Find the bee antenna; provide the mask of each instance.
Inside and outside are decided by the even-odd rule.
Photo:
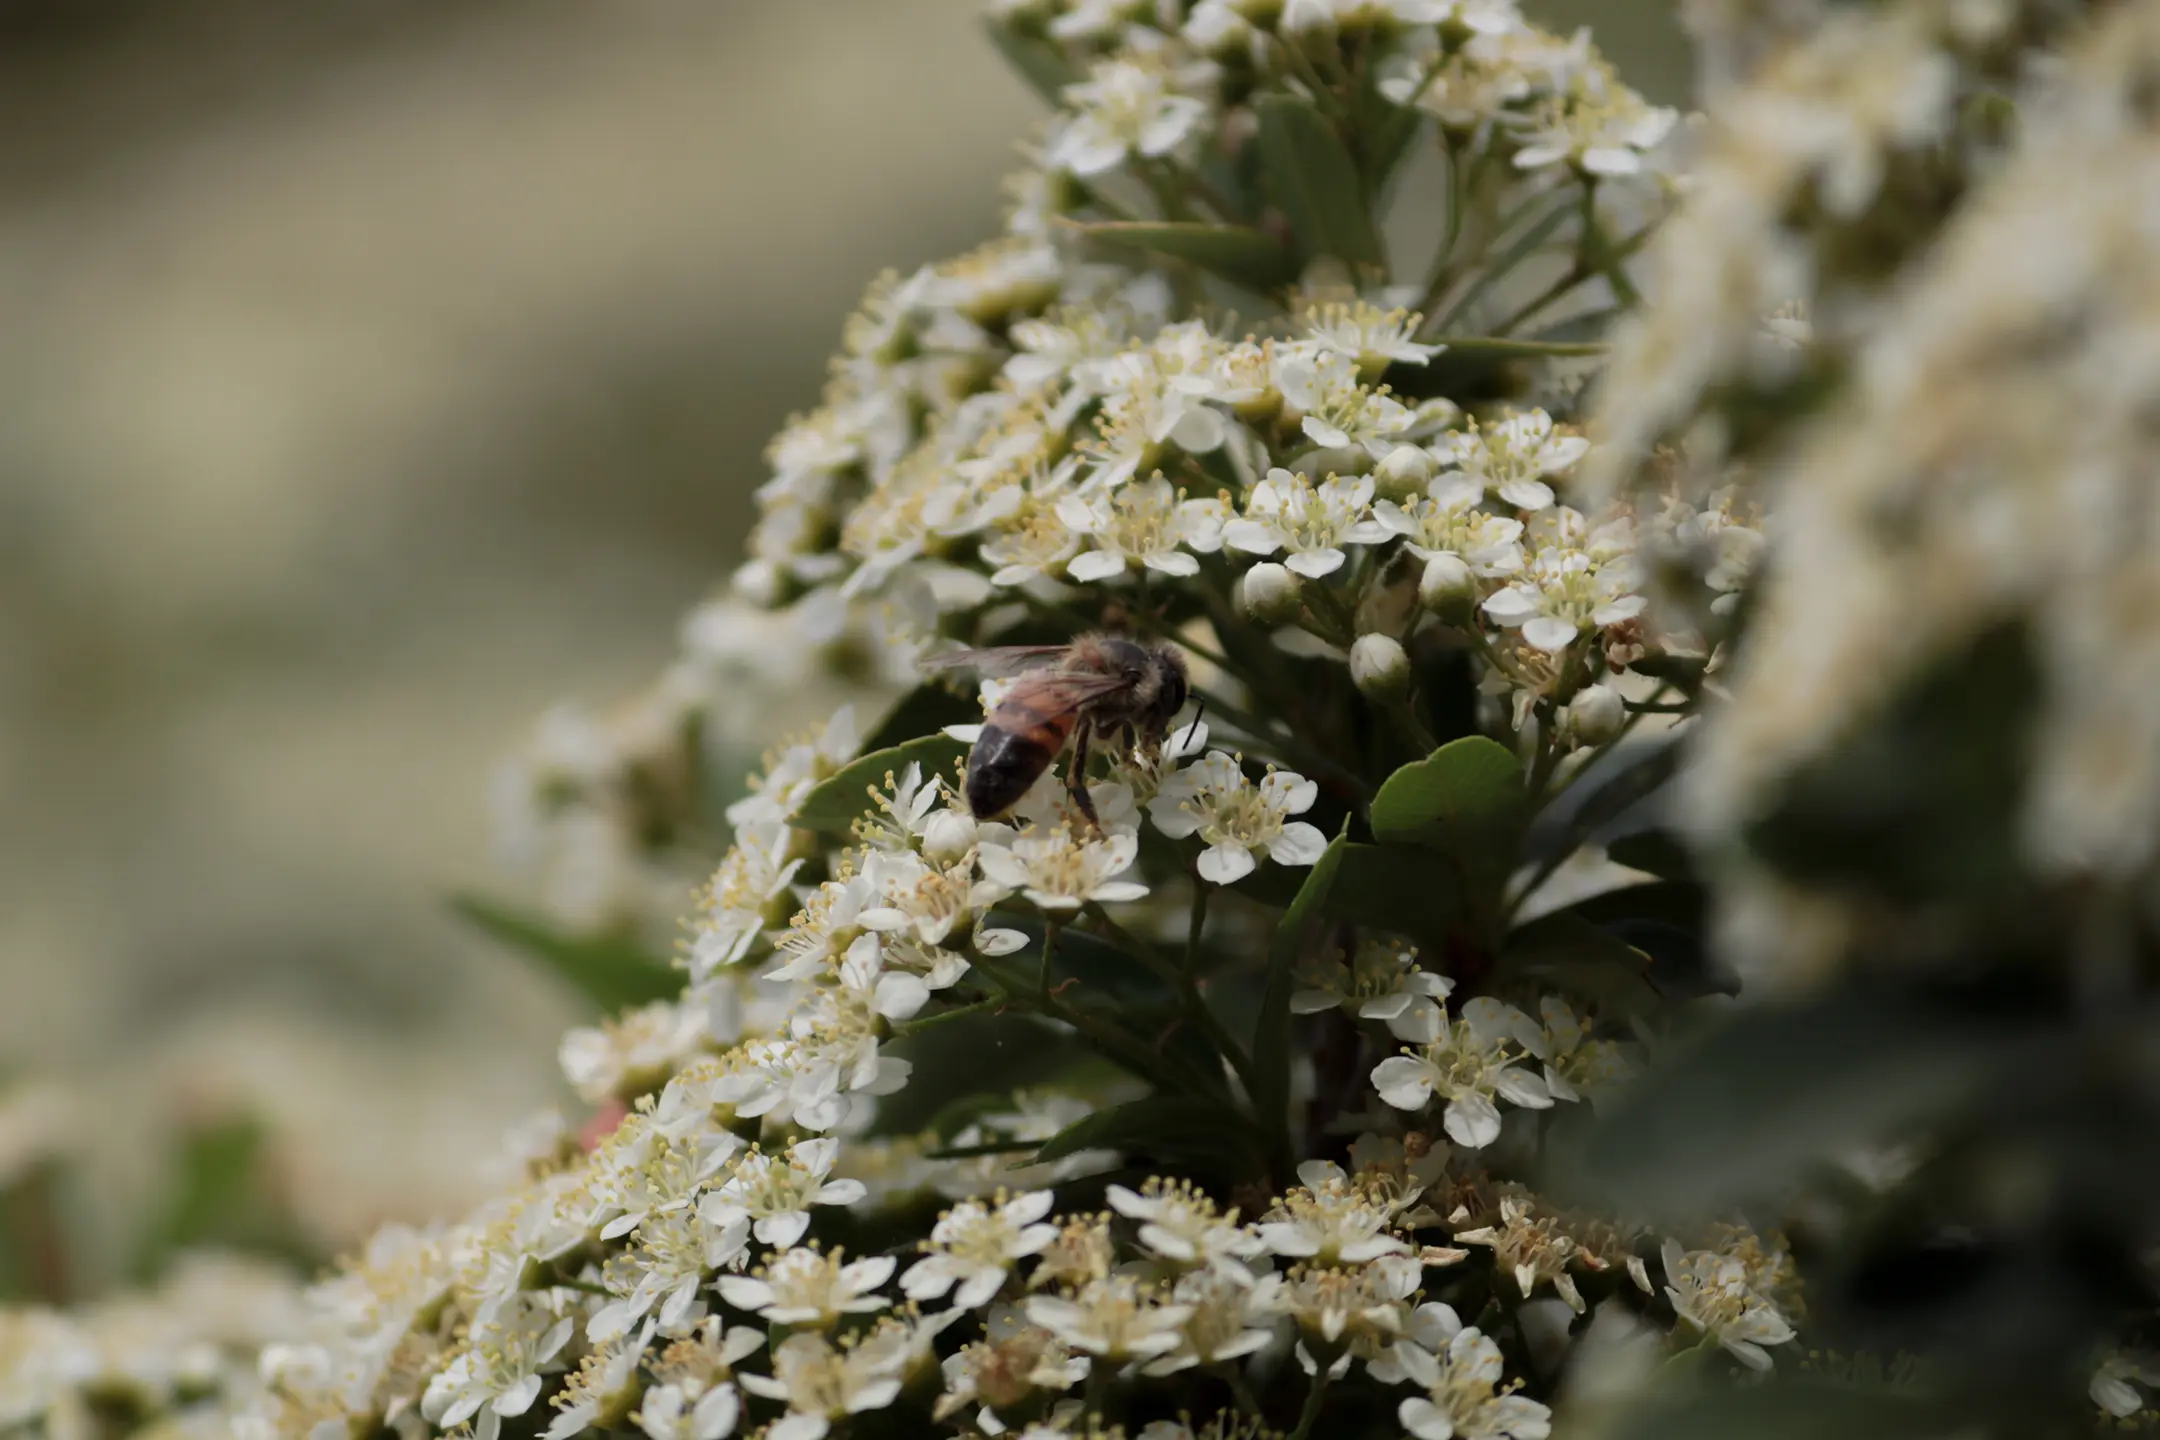
[[[1194,718],[1184,730],[1185,734],[1189,736],[1196,734],[1204,717],[1206,705],[1204,697],[1197,706]]]

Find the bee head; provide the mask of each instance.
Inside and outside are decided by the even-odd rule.
[[[1174,646],[1161,645],[1149,652],[1149,681],[1154,693],[1145,706],[1149,727],[1159,733],[1165,732],[1189,699],[1189,682],[1184,657]]]

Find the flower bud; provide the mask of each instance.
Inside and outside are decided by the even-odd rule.
[[[1373,469],[1377,497],[1400,504],[1424,494],[1427,486],[1437,472],[1438,464],[1429,450],[1417,445],[1399,445],[1384,458]]]
[[[967,852],[977,842],[977,826],[973,819],[963,813],[943,809],[929,817],[923,831],[923,853],[930,859],[945,865],[955,861]]]
[[[1247,618],[1264,625],[1281,625],[1295,622],[1301,613],[1301,580],[1280,563],[1263,562],[1253,566],[1243,577],[1238,590],[1239,609]]]
[[[1371,699],[1384,701],[1397,699],[1407,693],[1410,681],[1410,663],[1406,651],[1396,640],[1382,634],[1368,634],[1359,638],[1352,647],[1349,661],[1352,678],[1359,691]]]
[[[1609,685],[1595,684],[1578,691],[1563,711],[1561,722],[1563,733],[1571,735],[1578,744],[1592,746],[1605,744],[1618,736],[1625,722],[1625,709],[1621,695]]]
[[[1428,561],[1419,583],[1419,599],[1427,609],[1446,622],[1458,625],[1466,624],[1473,614],[1477,601],[1476,579],[1462,556],[1447,552],[1434,554]]]
[[[775,608],[781,602],[784,585],[782,577],[776,567],[768,560],[753,559],[740,566],[731,578],[731,587],[735,594],[751,604],[766,609]]]

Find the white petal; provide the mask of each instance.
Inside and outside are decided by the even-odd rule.
[[[1230,885],[1252,873],[1257,866],[1249,851],[1234,842],[1225,841],[1209,848],[1197,860],[1196,869],[1201,878],[1216,885]]]
[[[1341,550],[1332,547],[1290,554],[1284,561],[1286,568],[1309,579],[1320,579],[1343,566],[1345,556]]]
[[[1182,577],[1189,577],[1200,573],[1200,564],[1195,556],[1178,551],[1153,553],[1143,558],[1145,566],[1160,573]]]
[[[1127,567],[1125,557],[1117,553],[1100,549],[1083,552],[1068,563],[1068,573],[1073,579],[1084,582],[1099,581],[1123,574]]]
[[[1459,1144],[1472,1148],[1483,1148],[1498,1138],[1501,1132],[1501,1118],[1497,1108],[1490,1099],[1478,1094],[1468,1094],[1450,1101],[1445,1110],[1443,1123],[1447,1134]]]
[[[1380,1062],[1371,1073],[1371,1080],[1380,1098],[1391,1107],[1406,1110],[1416,1110],[1422,1107],[1431,1097],[1432,1080],[1429,1070],[1421,1061],[1409,1056],[1396,1056]]]
[[[1273,554],[1280,548],[1281,542],[1273,528],[1255,520],[1232,520],[1224,526],[1223,537],[1225,543],[1231,548],[1253,554]]]
[[[1270,858],[1277,864],[1288,866],[1309,866],[1317,863],[1328,847],[1329,840],[1317,827],[1305,822],[1292,822],[1285,825],[1279,835],[1270,842],[1268,847]]]
[[[1572,622],[1542,615],[1523,624],[1523,639],[1534,648],[1553,654],[1565,652],[1576,638],[1577,628]]]

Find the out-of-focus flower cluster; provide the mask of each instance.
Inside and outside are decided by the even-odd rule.
[[[1058,108],[1013,182],[1006,234],[965,256],[877,282],[846,327],[823,399],[774,439],[745,562],[685,627],[685,657],[648,694],[608,718],[558,712],[502,781],[508,831],[542,876],[542,927],[630,952],[689,909],[680,995],[622,1007],[563,1041],[563,1070],[591,1112],[516,1136],[525,1183],[455,1224],[386,1231],[315,1289],[248,1383],[219,1388],[253,1439],[376,1432],[818,1439],[875,1410],[982,1435],[1311,1436],[1331,1398],[1426,1439],[1537,1440],[1588,1337],[1618,1334],[1600,1373],[1618,1385],[1661,1347],[1769,1370],[1807,1315],[1790,1256],[1766,1226],[1658,1227],[1565,1204],[1528,1186],[1553,1118],[1621,1088],[1714,982],[1662,939],[1693,884],[1628,884],[1671,862],[1613,828],[1660,784],[1702,698],[1733,691],[1699,768],[1708,811],[1747,793],[1745,770],[1866,698],[1855,672],[2056,583],[2121,611],[2141,523],[2124,498],[2140,311],[2097,312],[2146,256],[2128,240],[2159,186],[2102,198],[2044,162],[2046,136],[2145,174],[2150,139],[2126,128],[2138,63],[2092,55],[2022,154],[1971,116],[2056,22],[2046,5],[1930,3],[1796,19],[1782,41],[1697,5],[1720,66],[1707,160],[1683,186],[1670,151],[1679,118],[1628,90],[1583,36],[1546,34],[1504,0],[1003,0],[992,32]],[[2020,337],[2077,303],[2080,363],[2114,366],[2106,428],[2029,424],[2008,363],[1967,384],[1979,340]],[[1811,396],[1827,354],[1858,367],[1853,431],[1805,438],[1820,482],[1766,493],[1728,386]],[[1754,597],[1768,512],[1795,555],[1855,542],[1846,520],[1892,496],[1914,569],[1881,554],[1813,629],[1772,577]],[[2029,260],[1986,308],[1959,305],[1961,278],[2022,249],[2033,195],[2082,194],[2089,254]],[[1965,188],[1999,165],[2003,207],[1962,217],[1925,283],[1900,289],[1833,264],[1839,237],[1918,255]],[[1422,254],[1390,255],[1381,223],[1414,155],[1436,160],[1437,231]],[[48,1420],[88,1372],[0,1384],[0,1424]],[[1144,646],[1175,651],[1198,714],[1116,707],[1152,683]],[[965,757],[1002,746],[1021,798],[984,806]],[[2043,443],[2093,450],[2026,494],[2009,480]],[[2073,544],[2032,509],[2084,506],[2097,528]],[[1951,453],[1970,490],[1921,484],[1919,458]],[[1944,390],[1974,406],[1882,438]],[[28,1314],[19,1349],[60,1344],[70,1322]],[[1601,335],[1651,292],[1608,372]],[[2102,692],[2062,711],[2130,727]],[[1743,622],[1759,648],[1736,679],[1726,651]],[[1647,268],[1637,258],[1675,202],[1681,216]],[[1599,375],[1603,428],[1586,425],[1579,398]],[[1909,323],[1860,345],[1887,306]],[[1605,894],[1556,900],[1561,875]]]

